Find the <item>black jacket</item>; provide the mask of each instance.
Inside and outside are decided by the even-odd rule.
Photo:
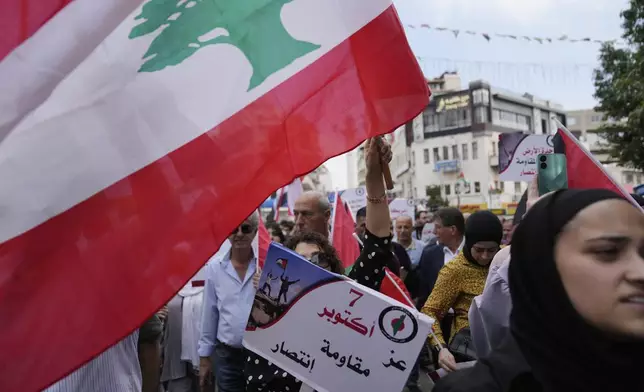
[[[542,392],[542,387],[533,376],[530,367],[521,353],[512,336],[508,336],[504,342],[487,357],[479,359],[473,367],[457,371],[448,375],[437,382],[432,392]]]
[[[417,267],[410,273],[405,281],[405,283],[413,298],[418,298],[416,305],[418,309],[422,308],[432,291],[437,279],[440,270],[444,264],[444,251],[442,245],[427,245],[424,249]]]

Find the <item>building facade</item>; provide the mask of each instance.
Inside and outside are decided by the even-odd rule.
[[[606,144],[598,133],[599,127],[607,122],[615,121],[611,119],[606,119],[604,115],[591,109],[570,111],[567,113],[568,121],[567,127],[598,160],[602,163],[604,167],[611,176],[628,190],[631,192],[633,187],[643,183],[644,179],[644,174],[640,171],[619,166],[615,160],[609,156]]]
[[[448,201],[450,205],[461,207],[465,211],[473,211],[486,208],[504,210],[510,215],[528,184],[500,181],[498,165],[498,138],[501,133],[520,132],[536,134],[548,134],[557,130],[553,117],[566,124],[566,115],[561,105],[526,94],[519,94],[494,87],[483,81],[470,82],[467,89],[455,89],[454,82],[444,90],[432,90],[432,98],[429,105],[422,114],[404,126],[407,150],[394,149],[395,177],[400,185],[396,190],[398,196],[419,199],[428,198],[432,188],[439,187],[442,198]],[[400,163],[409,158],[409,165]],[[455,75],[447,74],[453,82]]]

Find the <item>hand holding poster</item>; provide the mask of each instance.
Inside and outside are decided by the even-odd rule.
[[[388,391],[402,390],[423,343],[428,335],[432,322],[430,318],[383,295],[343,277],[319,268],[288,249],[271,244],[244,338],[244,345],[319,392],[329,391],[338,392],[383,390]]]
[[[540,154],[550,154],[554,152],[554,149],[551,135],[527,135],[519,133],[500,134],[499,139],[499,162],[500,180],[505,181],[522,181],[529,182],[533,179],[537,172],[537,156]]]

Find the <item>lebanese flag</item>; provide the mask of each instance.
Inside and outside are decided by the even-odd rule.
[[[641,209],[639,205],[632,197],[629,192],[617,183],[604,168],[602,164],[590,153],[566,127],[559,123],[558,131],[553,139],[555,153],[564,153],[566,157],[568,181],[568,187],[571,189],[580,189],[599,188],[608,189],[622,195],[633,204]]]
[[[360,253],[359,245],[353,235],[355,228],[355,223],[351,215],[348,211],[338,192],[336,192],[334,200],[335,204],[333,209],[332,230],[330,237],[333,246],[337,252],[342,263],[345,268],[354,264]]]
[[[3,6],[0,18],[0,287],[0,320],[10,320],[0,324],[0,384],[3,390],[39,390],[65,376],[135,330],[189,280],[229,234],[272,191],[311,171],[329,158],[351,150],[367,138],[389,132],[419,114],[428,104],[429,93],[391,0],[304,0],[264,2],[261,12],[247,5],[255,3],[234,1],[24,0]]]

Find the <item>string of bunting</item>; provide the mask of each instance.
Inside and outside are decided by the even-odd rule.
[[[473,36],[479,36],[490,42],[494,38],[511,39],[517,41],[521,40],[522,41],[535,42],[540,44],[558,42],[581,43],[592,43],[596,44],[613,43],[617,43],[617,40],[601,40],[588,37],[580,38],[572,38],[565,34],[558,37],[540,37],[512,34],[489,33],[457,29],[446,27],[433,27],[427,24],[413,25],[415,24],[406,24],[406,27],[410,29],[422,29],[452,33],[457,39],[462,33]]]

